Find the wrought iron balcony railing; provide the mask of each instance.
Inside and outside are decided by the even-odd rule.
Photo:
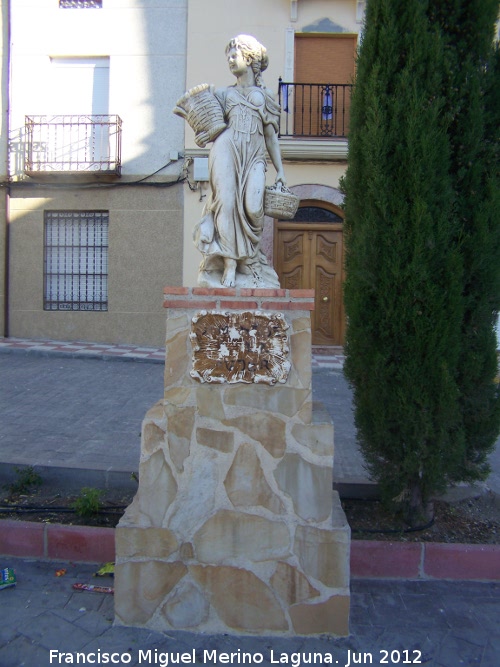
[[[25,171],[28,175],[73,174],[89,173],[119,176],[121,172],[121,119],[116,115],[38,115],[25,117],[25,126],[27,143],[26,148]]]
[[[324,84],[294,83],[284,82],[279,78],[279,102],[281,107],[280,136],[285,137],[336,138],[344,138],[348,136],[349,126],[352,84]]]

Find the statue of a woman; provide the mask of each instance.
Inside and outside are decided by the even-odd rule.
[[[255,38],[247,35],[238,35],[225,48],[230,71],[236,78],[236,83],[226,88],[210,90],[220,103],[227,126],[213,141],[209,157],[209,176],[211,191],[203,211],[202,219],[195,228],[194,241],[204,257],[200,267],[198,281],[200,285],[209,286],[222,285],[228,287],[236,286],[279,287],[278,277],[259,248],[263,230],[266,159],[266,150],[276,170],[276,183],[286,184],[278,141],[279,114],[280,110],[269,90],[264,87],[261,74],[268,66],[267,50]],[[196,142],[203,147],[211,140],[209,133],[201,130],[196,136]]]

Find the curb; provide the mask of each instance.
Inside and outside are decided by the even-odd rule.
[[[38,348],[10,347],[0,345],[0,354],[8,354],[49,358],[67,358],[85,360],[93,360],[112,361],[163,364],[165,363],[164,358],[157,358],[149,356],[139,356],[132,353],[127,355],[122,353],[92,351],[92,350],[69,351],[52,349],[44,349],[42,346]]]
[[[351,576],[358,578],[393,578],[428,580],[437,579],[492,582],[500,581],[500,544],[478,544],[415,542],[394,542],[362,540],[351,540]]]
[[[451,580],[495,582],[500,581],[500,545],[478,544],[397,542],[362,540],[352,540],[350,564],[352,578],[430,580],[440,579]],[[98,563],[115,561],[115,528],[108,528],[2,520],[0,535],[0,554],[21,557]]]
[[[55,349],[51,346],[45,347],[43,341],[37,346],[35,341],[32,346],[22,345],[17,347],[13,344],[6,344],[0,336],[0,354],[6,354],[41,357],[46,358],[67,358],[83,360],[90,360],[115,361],[160,364],[165,364],[165,357],[163,352],[160,356],[130,352],[125,353],[118,348],[114,351],[110,345],[107,351],[87,349],[74,350],[68,349]],[[343,367],[343,355],[339,354],[335,355],[313,354],[311,365],[313,370],[342,371]]]
[[[35,463],[31,466],[43,479],[42,488],[79,492],[83,486],[88,486],[98,488],[107,491],[112,490],[112,492],[136,495],[137,490],[137,482],[132,478],[132,474],[137,474],[137,469],[121,469],[110,467],[108,469],[49,465]],[[24,468],[30,464],[24,462],[14,461],[2,462],[0,468],[0,486],[8,485],[17,479],[16,468]]]
[[[21,557],[61,560],[69,560],[81,562],[109,562],[115,559],[115,528],[107,528],[83,526],[74,526],[10,520],[1,521],[0,540],[0,554]]]

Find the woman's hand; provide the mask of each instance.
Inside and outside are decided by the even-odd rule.
[[[275,181],[276,184],[281,183],[285,188],[286,186],[286,179],[283,168],[280,168],[277,172],[276,176]]]

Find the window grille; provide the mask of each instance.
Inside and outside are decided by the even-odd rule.
[[[109,213],[104,211],[46,211],[44,230],[44,310],[71,311],[108,311],[108,235]]]
[[[59,8],[67,9],[82,8],[86,9],[95,8],[102,8],[102,0],[59,0]]]

